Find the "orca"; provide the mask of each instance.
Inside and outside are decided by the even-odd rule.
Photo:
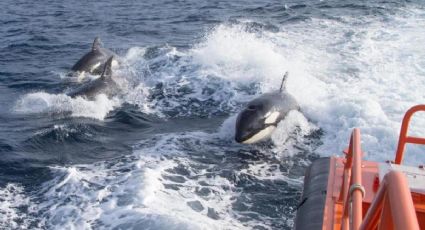
[[[104,69],[102,75],[96,79],[86,83],[75,90],[68,93],[68,96],[73,97],[73,98],[79,96],[84,97],[91,100],[95,98],[99,94],[104,94],[109,97],[113,97],[119,93],[119,87],[116,82],[112,78],[112,64],[114,60],[114,55],[107,60],[104,66]]]
[[[111,50],[101,47],[101,42],[99,37],[95,37],[91,50],[78,60],[71,69],[73,71],[67,76],[71,76],[84,77],[84,73],[88,73],[92,75],[98,75],[102,74],[103,69],[106,62],[111,56],[116,56]]]
[[[286,72],[282,80],[281,86],[279,90],[274,92],[266,93],[248,103],[246,107],[238,114],[235,127],[235,141],[239,143],[250,144],[268,139],[276,128],[278,123],[285,118],[286,115],[292,110],[299,110],[299,106],[294,97],[286,91],[286,81],[288,76],[288,72]]]

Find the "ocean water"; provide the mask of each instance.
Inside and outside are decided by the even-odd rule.
[[[236,0],[232,1],[68,1],[17,1],[3,0],[0,6],[0,229],[291,229],[302,190],[304,170],[313,160],[323,156],[339,155],[348,143],[351,130],[355,127],[361,128],[365,159],[379,161],[393,159],[401,120],[405,111],[412,106],[425,102],[425,3],[421,1],[329,1],[325,0],[259,1]],[[254,145],[241,145],[233,141],[235,116],[248,101],[263,93],[276,90],[285,71],[290,73],[287,88],[300,104],[301,112],[291,112],[278,126],[270,141]],[[71,67],[90,47],[95,36],[100,37],[104,45],[117,53],[123,64],[116,69],[123,95],[109,99],[104,95],[98,95],[93,101],[68,97],[66,93],[81,84],[65,75]],[[409,146],[405,161],[409,164],[425,163],[424,147]],[[411,133],[424,136],[425,114],[414,117]]]

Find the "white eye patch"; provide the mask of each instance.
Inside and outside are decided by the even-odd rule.
[[[101,64],[99,61],[97,64],[93,65],[94,66],[90,69],[91,73],[93,71],[101,65]]]
[[[266,118],[265,120],[265,124],[272,124],[276,123],[277,120],[280,114],[280,112],[276,112],[278,111],[274,112],[268,112],[265,117]]]

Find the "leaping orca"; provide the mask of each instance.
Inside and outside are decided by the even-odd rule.
[[[100,77],[85,84],[75,90],[68,93],[68,96],[74,97],[81,96],[85,97],[89,99],[94,99],[97,95],[102,93],[110,97],[117,95],[119,91],[119,87],[116,82],[112,78],[112,65],[114,58],[112,55],[107,61],[104,66],[103,73]]]
[[[78,77],[79,76],[83,76],[86,72],[93,75],[101,75],[104,68],[106,62],[110,57],[115,55],[111,50],[101,47],[101,42],[99,37],[95,37],[91,50],[82,57],[77,62],[71,69],[74,72],[68,76],[75,76],[76,73]]]
[[[274,92],[264,94],[248,103],[246,107],[238,114],[236,122],[235,137],[235,141],[239,143],[249,144],[258,142],[269,138],[277,126],[278,123],[292,110],[299,110],[299,106],[294,97],[287,92],[285,86],[288,75],[287,71],[282,80],[281,86],[279,90]]]

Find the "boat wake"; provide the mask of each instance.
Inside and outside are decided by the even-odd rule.
[[[292,227],[305,168],[314,158],[340,153],[345,147],[352,128],[359,127],[362,131],[363,149],[367,150],[366,160],[384,161],[392,158],[397,140],[401,117],[408,107],[424,102],[425,48],[425,10],[413,4],[390,10],[380,9],[380,14],[366,15],[334,14],[331,8],[320,3],[320,16],[293,17],[280,23],[263,23],[253,19],[233,19],[213,27],[189,46],[183,48],[171,45],[133,46],[122,54],[123,65],[117,70],[123,78],[123,94],[112,99],[100,94],[92,101],[79,97],[71,98],[62,93],[53,94],[42,90],[25,94],[15,102],[14,112],[25,115],[39,113],[62,118],[89,118],[104,125],[126,124],[119,136],[137,133],[137,143],[132,145],[128,155],[115,150],[116,156],[90,163],[75,164],[70,162],[49,167],[50,178],[36,188],[29,188],[18,183],[8,183],[0,187],[0,200],[4,200],[0,209],[0,226],[27,226],[31,228],[126,229],[142,227],[153,229],[287,229]],[[240,145],[233,141],[236,114],[247,102],[261,94],[278,89],[282,75],[289,70],[287,89],[300,104],[301,112],[292,112],[279,124],[270,141],[252,146]],[[425,158],[419,147],[410,147],[406,163],[423,162]],[[425,118],[417,116],[415,127],[425,126]],[[110,148],[116,150],[104,141],[99,151]],[[295,7],[285,6],[285,13],[294,13]],[[144,120],[147,116],[153,119],[148,128]],[[36,133],[37,141],[50,136]],[[64,93],[71,84],[64,80]],[[170,124],[187,121],[176,128]],[[62,138],[54,143],[66,143],[67,138]],[[424,131],[418,129],[411,132],[419,135]],[[347,9],[340,5],[341,12]],[[84,128],[75,132],[85,132]]]

